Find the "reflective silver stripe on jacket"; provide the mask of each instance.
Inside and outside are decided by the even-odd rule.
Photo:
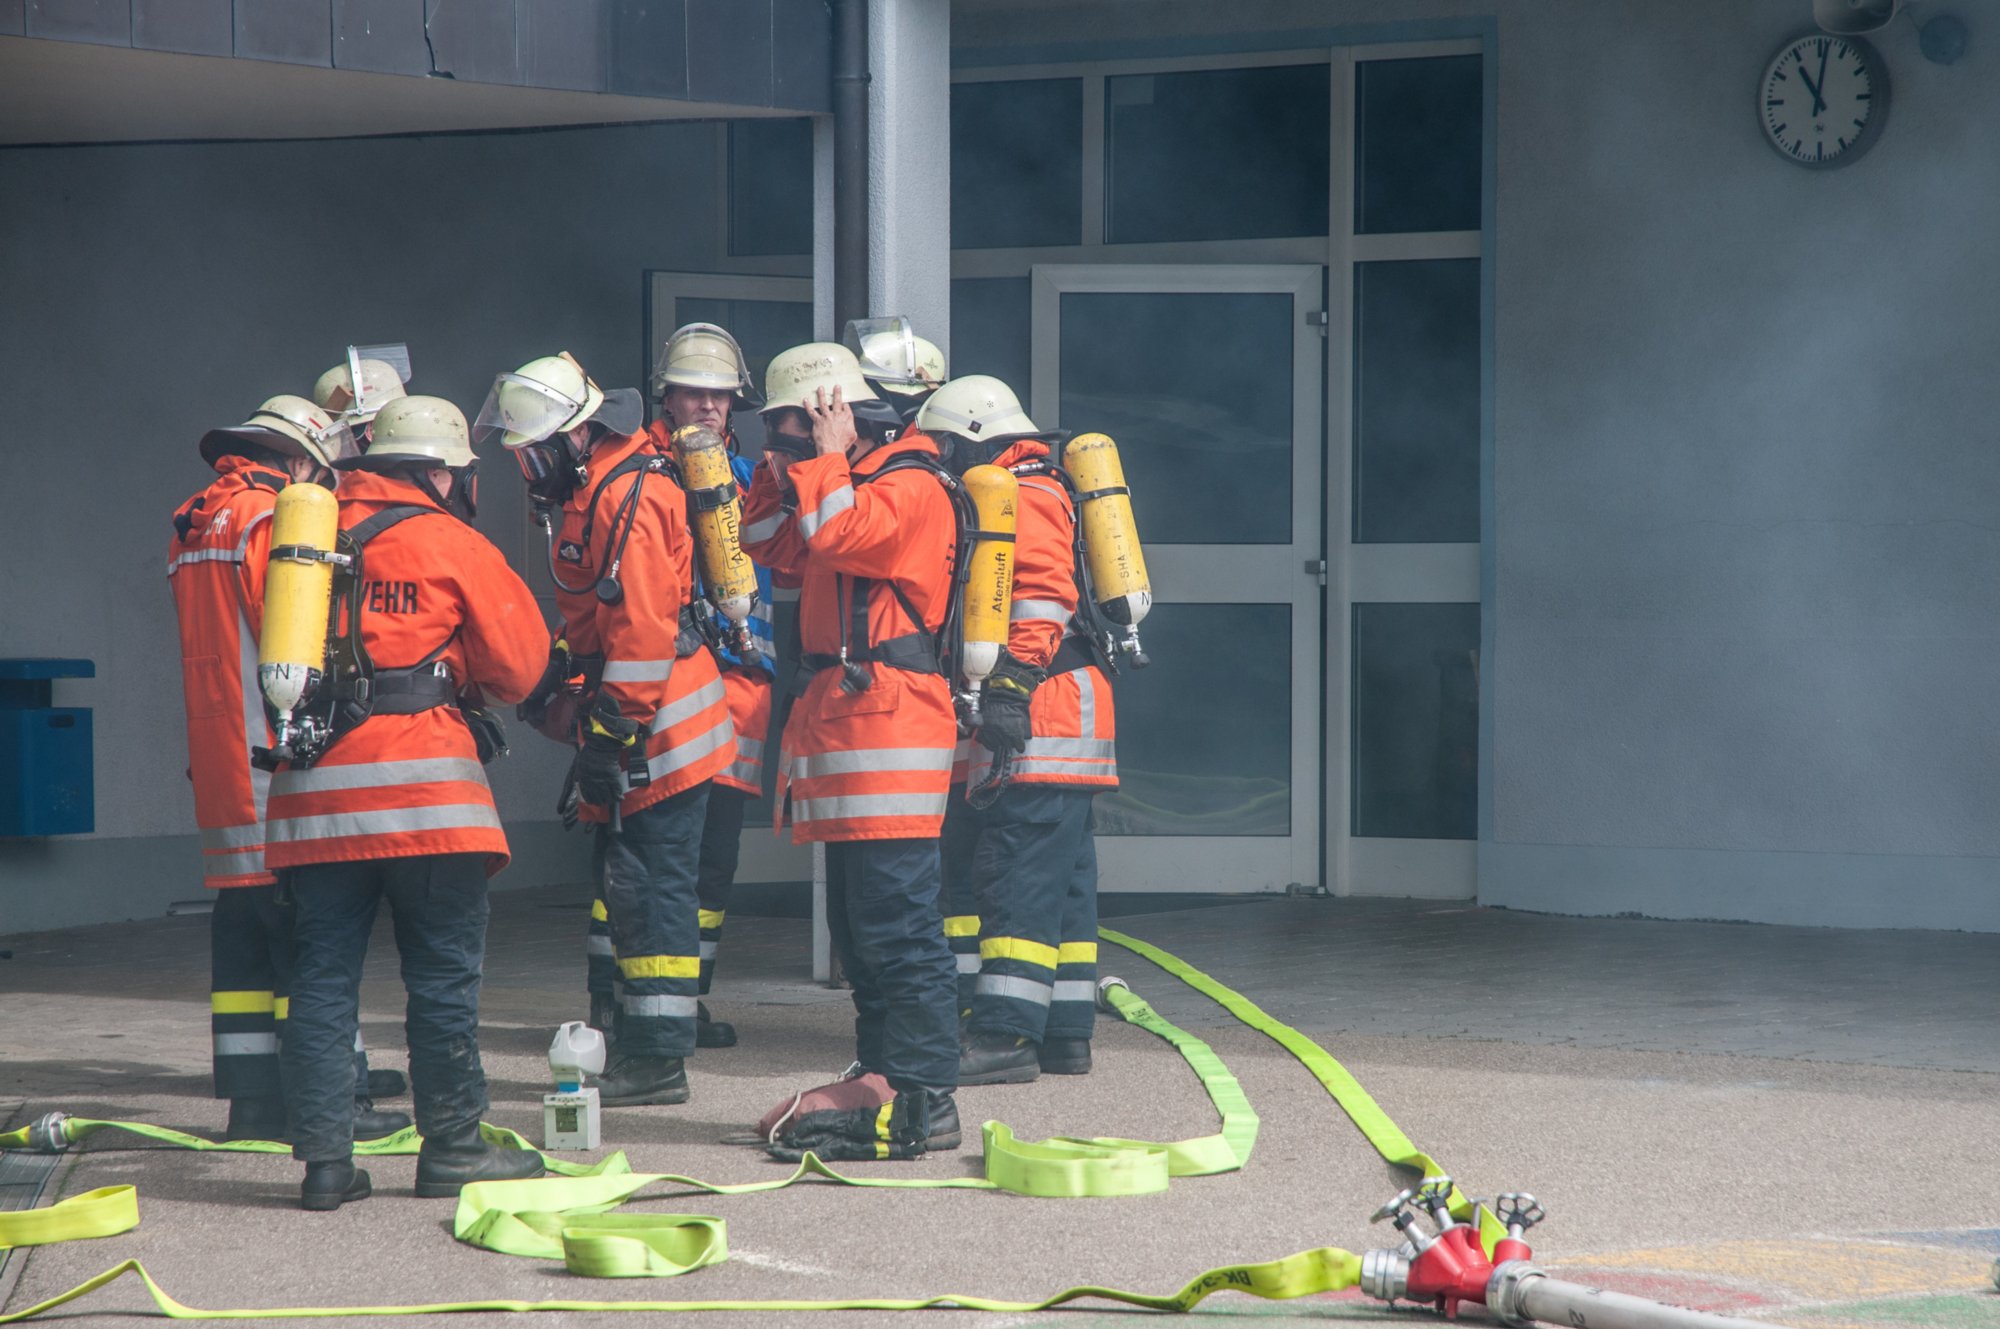
[[[590,956],[601,956],[610,957],[615,954],[612,939],[608,936],[597,934],[587,936],[586,953]]]
[[[620,1004],[626,1016],[660,1018],[696,1018],[697,997],[691,996],[623,993],[619,997]]]
[[[202,548],[175,555],[170,561],[167,570],[169,577],[181,567],[202,562],[218,562],[241,563],[245,557],[241,551],[221,548]]]
[[[975,952],[956,952],[955,956],[957,971],[961,974],[978,974],[982,966],[981,957]]]
[[[1046,1007],[1051,1003],[1053,994],[1052,986],[1030,979],[1017,976],[981,973],[975,987],[975,995],[1011,998]]]
[[[689,694],[659,709],[650,723],[650,732],[654,734],[662,733],[674,725],[690,719],[705,710],[726,700],[725,686],[718,677]]]
[[[798,518],[800,530],[803,537],[810,540],[825,523],[840,513],[851,509],[855,502],[855,494],[851,484],[843,485],[828,493],[812,513],[801,513]]]
[[[942,817],[949,792],[941,790],[935,794],[919,793],[857,794],[793,800],[795,820],[802,822],[872,818],[903,817]]]
[[[273,819],[268,823],[270,844],[281,844],[323,839],[451,830],[500,830],[500,821],[494,807],[484,804],[452,804]]]
[[[927,772],[948,771],[952,766],[953,748],[903,748],[860,749],[801,755],[793,759],[791,777],[795,780],[827,776],[880,772]]]
[[[1072,618],[1072,611],[1058,602],[1034,599],[1017,599],[1012,602],[1009,616],[1010,622],[1051,622],[1066,626]]]
[[[220,1033],[213,1035],[213,1050],[215,1056],[257,1056],[276,1055],[278,1051],[278,1036],[274,1031],[245,1033]]]
[[[652,780],[659,780],[671,773],[680,770],[720,749],[734,745],[734,727],[725,713],[711,729],[677,744],[647,760],[646,767]],[[629,773],[623,773],[621,777],[625,792],[632,791]]]
[[[204,854],[202,860],[202,871],[205,878],[217,878],[256,875],[267,871],[263,848],[259,848]]]
[[[204,853],[210,853],[260,847],[264,843],[265,831],[261,823],[226,827],[204,828],[200,831],[200,842]]]
[[[1053,986],[1053,1000],[1057,1002],[1079,1002],[1087,1004],[1094,1004],[1097,990],[1093,982],[1086,980],[1059,980]]]
[[[441,782],[467,782],[487,786],[482,766],[473,758],[431,758],[316,766],[302,771],[288,771],[280,774],[277,791],[282,795],[410,785]]]
[[[777,534],[785,521],[791,514],[782,509],[773,515],[748,524],[742,527],[741,538],[745,543],[761,543],[769,540]]]
[[[607,661],[602,670],[602,682],[609,683],[665,682],[669,680],[676,662],[672,657],[662,660]]]

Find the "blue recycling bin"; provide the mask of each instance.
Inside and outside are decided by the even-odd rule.
[[[53,706],[53,679],[95,677],[94,661],[73,659],[0,659],[0,837],[31,837],[91,833],[94,829],[94,775],[91,709]]]

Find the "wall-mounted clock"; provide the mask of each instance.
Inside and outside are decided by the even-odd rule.
[[[1865,152],[1880,134],[1887,113],[1889,90],[1887,71],[1874,49],[1859,38],[1819,33],[1798,38],[1781,48],[1769,63],[1758,89],[1758,120],[1767,139],[1786,158],[1807,168],[1824,169],[1848,164]]]

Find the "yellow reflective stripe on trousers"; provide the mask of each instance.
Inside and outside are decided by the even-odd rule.
[[[655,955],[647,956],[619,957],[618,963],[622,976],[627,979],[690,979],[699,977],[699,956]]]
[[[276,1000],[272,991],[211,991],[211,1009],[213,1014],[260,1014],[274,1012]]]
[[[964,915],[962,916],[948,916],[943,919],[943,929],[945,937],[976,937],[980,929],[980,917],[976,915]]]
[[[1052,970],[1057,966],[1058,948],[1021,938],[1007,937],[983,938],[980,943],[981,960],[1015,960]]]

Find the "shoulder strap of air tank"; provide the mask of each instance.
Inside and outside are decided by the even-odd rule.
[[[414,504],[399,504],[384,509],[342,532],[357,549],[363,548],[373,539],[392,527],[408,519],[438,510],[427,506]]]

